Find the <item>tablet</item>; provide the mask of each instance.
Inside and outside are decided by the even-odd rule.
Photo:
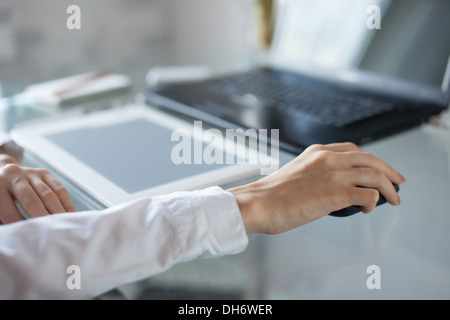
[[[27,151],[37,156],[53,169],[106,206],[114,205],[142,197],[160,195],[177,191],[201,189],[210,186],[223,184],[261,173],[262,162],[248,161],[259,157],[258,151],[249,147],[248,143],[239,143],[237,139],[230,142],[219,130],[203,128],[201,122],[190,122],[147,106],[131,105],[80,115],[55,118],[37,122],[17,128],[11,132],[13,139]],[[272,167],[278,160],[274,158],[269,160]]]

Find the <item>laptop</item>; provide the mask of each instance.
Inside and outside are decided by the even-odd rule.
[[[284,1],[284,6],[279,8],[274,42],[266,64],[194,82],[175,83],[147,91],[147,101],[151,104],[172,110],[221,128],[241,128],[278,129],[277,142],[282,150],[298,153],[311,144],[321,144],[349,141],[361,145],[416,127],[448,108],[450,95],[450,1],[415,0],[377,1],[381,17],[380,29],[371,29],[366,22],[372,17],[365,10],[369,2],[360,0],[322,1],[300,1]]]

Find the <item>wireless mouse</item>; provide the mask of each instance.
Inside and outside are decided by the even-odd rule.
[[[361,210],[360,206],[350,206],[348,207],[331,213],[328,215],[339,217],[344,217],[352,215],[361,211]],[[380,196],[376,206],[382,205],[383,204],[387,202],[385,198],[381,193]],[[397,184],[393,184],[394,187],[397,192],[399,191],[399,187]]]

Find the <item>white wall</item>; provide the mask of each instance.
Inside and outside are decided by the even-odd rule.
[[[168,8],[171,18],[169,26],[172,38],[171,48],[174,60],[183,63],[205,63],[219,68],[224,67],[238,67],[247,62],[252,58],[256,37],[254,27],[254,14],[251,0],[170,0]]]
[[[105,69],[116,71],[136,70],[139,78],[143,77],[148,68],[158,65],[181,64],[216,64],[219,60],[221,66],[233,66],[248,55],[248,45],[245,40],[248,35],[248,17],[245,4],[250,0],[67,0],[0,0],[0,81],[3,85],[5,93],[10,94],[28,84],[92,70]],[[70,4],[77,4],[81,9],[81,30],[68,30],[66,26],[67,15],[66,10]]]

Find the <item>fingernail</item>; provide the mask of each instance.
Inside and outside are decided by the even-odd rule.
[[[397,193],[397,204],[400,205],[401,201],[399,196]]]
[[[401,179],[403,183],[404,181],[405,183],[406,179],[402,174],[398,173],[398,174]]]

